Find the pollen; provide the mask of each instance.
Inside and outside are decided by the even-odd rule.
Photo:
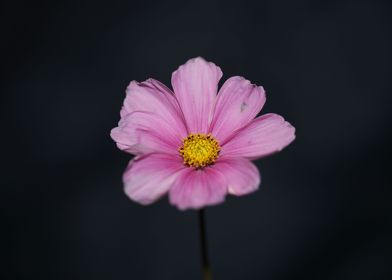
[[[200,133],[194,134],[190,133],[187,137],[183,139],[183,145],[179,149],[179,151],[184,160],[184,164],[190,167],[193,167],[197,169],[200,169],[213,164],[218,157],[220,150],[220,146],[217,140],[209,134],[202,134]]]

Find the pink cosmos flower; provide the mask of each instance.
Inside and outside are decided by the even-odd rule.
[[[260,182],[260,175],[256,166],[250,161],[280,151],[295,139],[295,128],[277,114],[266,114],[255,118],[264,105],[266,98],[264,89],[251,83],[242,77],[237,76],[228,78],[218,92],[218,83],[222,75],[221,68],[199,57],[190,60],[176,70],[172,75],[172,91],[157,80],[149,79],[140,83],[133,80],[128,86],[118,126],[111,131],[111,136],[117,144],[118,148],[136,156],[129,164],[123,176],[126,194],[133,200],[145,205],[152,203],[167,193],[171,203],[181,209],[196,209],[223,202],[227,193],[238,196],[253,192],[258,189]]]

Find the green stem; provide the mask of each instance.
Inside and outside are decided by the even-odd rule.
[[[208,255],[208,250],[206,234],[205,216],[204,209],[201,209],[198,211],[199,223],[200,238],[201,254],[202,262],[203,280],[212,280],[211,268],[210,267]]]

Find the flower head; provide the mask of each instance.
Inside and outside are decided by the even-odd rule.
[[[226,194],[245,195],[258,189],[260,182],[260,175],[257,168],[250,160],[263,157],[281,150],[295,139],[295,129],[278,114],[266,114],[255,118],[263,106],[266,100],[264,89],[239,76],[229,78],[218,91],[218,83],[222,75],[220,67],[199,57],[190,60],[176,70],[172,75],[173,91],[158,81],[150,79],[140,83],[133,81],[128,86],[118,126],[111,131],[111,136],[119,148],[136,156],[129,164],[123,176],[126,194],[133,200],[143,204],[150,204],[169,192],[170,202],[180,209],[196,209],[223,202]]]

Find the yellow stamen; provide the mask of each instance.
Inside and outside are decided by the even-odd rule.
[[[218,157],[220,150],[220,146],[217,140],[215,139],[209,134],[208,135],[199,133],[195,134],[190,133],[187,137],[183,139],[183,145],[179,149],[179,151],[184,160],[184,164],[188,166],[198,168],[202,168],[210,165],[214,163]]]

